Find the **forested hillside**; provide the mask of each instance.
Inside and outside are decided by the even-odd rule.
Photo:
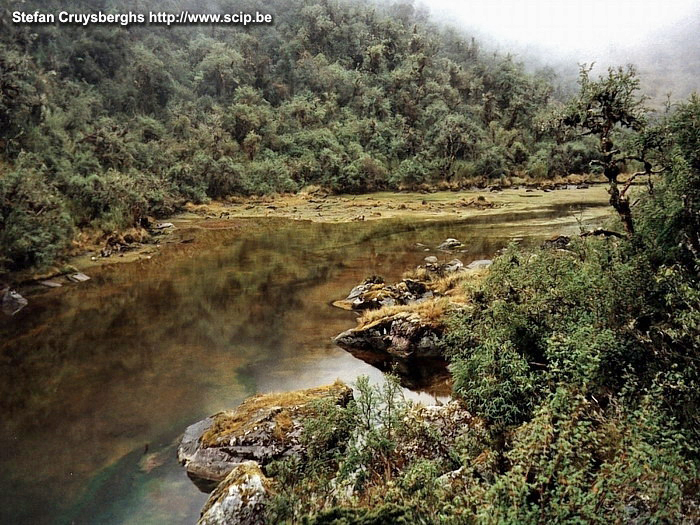
[[[66,7],[59,2],[6,1],[0,26],[0,229],[1,263],[7,270],[41,265],[55,259],[79,228],[108,231],[134,225],[147,216],[166,216],[187,201],[199,202],[228,195],[294,191],[312,183],[336,192],[359,192],[447,182],[453,186],[515,175],[540,178],[587,171],[594,149],[586,142],[559,143],[546,131],[545,116],[556,94],[549,74],[528,75],[515,59],[483,51],[475,40],[431,24],[410,2],[381,6],[368,2],[290,0],[202,3],[183,0],[164,2],[85,0],[71,3],[71,12],[124,11],[262,12],[274,14],[273,24],[256,26],[42,25],[13,25],[10,14],[13,10],[57,12]]]

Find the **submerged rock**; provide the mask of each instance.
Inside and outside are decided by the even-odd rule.
[[[276,394],[257,395],[247,399],[236,410],[221,412],[192,425],[185,431],[178,450],[178,460],[186,467],[189,477],[204,491],[212,490],[238,465],[246,461],[253,460],[263,466],[273,460],[293,455],[302,455],[306,452],[300,440],[303,427],[302,417],[314,414],[314,404],[320,400],[330,400],[344,407],[352,398],[352,389],[340,381],[331,385],[305,390]]]
[[[227,525],[231,524],[248,525],[264,525],[264,507],[269,497],[271,481],[265,476],[256,462],[249,461],[236,465],[211,495],[202,511],[198,525]]]
[[[28,301],[21,295],[17,292],[6,287],[2,294],[2,309],[4,314],[12,316],[16,314],[28,305]]]

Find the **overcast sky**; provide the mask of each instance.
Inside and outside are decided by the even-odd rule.
[[[653,34],[659,34],[660,30],[673,32],[691,14],[700,11],[700,0],[452,0],[425,0],[421,1],[440,19],[445,15],[455,25],[474,30],[479,34],[492,36],[496,43],[506,45],[515,44],[541,50],[555,50],[582,60],[621,47],[636,47],[649,44]]]

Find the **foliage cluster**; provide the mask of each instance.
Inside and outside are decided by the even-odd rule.
[[[0,185],[9,186],[16,177],[40,178],[35,202],[6,200],[15,213],[1,216],[4,237],[29,234],[29,225],[37,223],[31,212],[48,198],[73,229],[112,229],[137,224],[143,216],[167,214],[188,200],[198,202],[229,195],[294,191],[312,183],[342,193],[414,187],[444,181],[454,184],[515,174],[542,177],[588,171],[588,163],[595,155],[591,140],[562,145],[543,123],[548,103],[559,95],[550,71],[529,75],[513,57],[487,53],[472,39],[430,23],[425,13],[408,1],[379,5],[368,1],[262,0],[209,2],[206,7],[191,0],[171,0],[157,9],[227,12],[243,10],[272,13],[276,23],[266,27],[118,26],[15,25],[10,22],[10,12],[60,9],[60,1],[10,0],[0,18]],[[7,269],[49,260],[70,240],[69,228],[40,233],[52,241],[44,247],[33,241],[26,252],[2,244]],[[142,0],[77,0],[71,7],[76,11],[144,11]]]

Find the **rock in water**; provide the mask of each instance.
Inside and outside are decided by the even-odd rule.
[[[464,265],[460,259],[454,259],[442,266],[442,270],[444,274],[449,274],[464,270]]]
[[[453,238],[448,238],[442,242],[436,249],[448,251],[461,247],[462,243],[458,240]]]
[[[381,278],[374,276],[367,279],[361,284],[353,288],[345,299],[333,302],[333,306],[349,310],[373,310],[388,306],[412,304],[423,299],[428,291],[425,284],[414,279],[405,279],[393,285],[386,284]]]
[[[68,280],[78,283],[80,282],[84,282],[90,280],[90,277],[86,275],[83,273],[77,272],[79,273],[72,274],[67,276]]]
[[[44,281],[39,281],[39,284],[49,288],[55,288],[62,287],[62,284],[56,281],[52,280],[42,280]]]
[[[6,288],[4,291],[2,298],[2,309],[5,314],[12,316],[16,314],[28,305],[28,301],[16,291]]]
[[[198,525],[227,525],[231,524],[246,525],[264,525],[264,507],[269,496],[270,480],[265,476],[256,462],[248,461],[234,467],[225,479],[212,494],[202,511]]]
[[[253,459],[263,466],[273,460],[293,455],[302,455],[306,452],[300,440],[303,427],[303,417],[313,414],[314,404],[320,400],[329,400],[343,407],[352,399],[352,389],[340,381],[332,385],[278,394],[257,395],[247,399],[235,410],[218,413],[189,427],[185,432],[178,450],[178,459],[186,468],[191,479],[204,491],[210,491],[223,480],[237,465]]]
[[[442,330],[437,328],[422,320],[418,314],[407,312],[401,312],[377,320],[366,325],[345,331],[334,338],[335,343],[351,353],[360,352],[370,352],[403,359],[414,357],[420,358],[441,356],[439,345]]]
[[[237,464],[225,451],[218,447],[203,447],[200,441],[204,433],[212,427],[216,416],[212,416],[190,426],[186,429],[177,452],[179,462],[186,466],[188,475],[202,491],[209,492],[217,486]]]

